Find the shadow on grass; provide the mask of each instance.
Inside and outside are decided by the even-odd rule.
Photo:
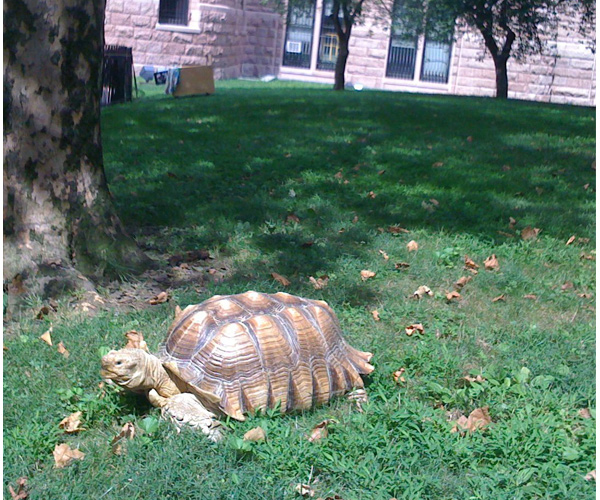
[[[594,237],[594,172],[595,124],[592,109],[481,99],[412,95],[378,92],[353,92],[337,93],[312,87],[224,82],[213,96],[181,99],[166,97],[147,99],[105,110],[103,131],[107,176],[122,217],[129,228],[159,227],[167,237],[161,242],[172,250],[206,247],[237,253],[243,248],[256,256],[248,261],[249,271],[262,265],[289,273],[316,274],[351,259],[360,260],[363,251],[377,234],[391,225],[464,234],[495,241],[505,241],[510,216],[518,221],[517,230],[531,224],[555,238],[566,238],[575,230]]]

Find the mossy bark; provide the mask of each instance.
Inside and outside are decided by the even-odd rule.
[[[104,2],[79,0],[4,0],[4,284],[11,294],[56,295],[65,290],[92,286],[90,278],[139,272],[151,263],[127,235],[114,210],[104,172],[100,128],[100,105],[103,44]]]

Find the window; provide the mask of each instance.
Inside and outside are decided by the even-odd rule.
[[[324,0],[323,5],[321,29],[317,62],[317,69],[326,70],[334,70],[339,50],[339,43],[333,20],[333,0]]]
[[[286,37],[284,49],[283,65],[292,67],[309,68],[311,61],[312,42],[315,16],[315,3],[310,5],[296,6],[291,6],[288,13]]]
[[[159,9],[159,24],[188,25],[188,0],[160,0]]]
[[[430,30],[432,34],[423,36],[422,53],[419,55],[419,37],[416,30],[403,22],[404,16],[404,6],[402,0],[395,0],[393,9],[392,26],[386,73],[388,77],[410,80],[416,80],[417,62],[421,62],[418,80],[425,82],[447,83],[450,65],[451,45],[451,40],[441,38],[433,34],[434,30]]]

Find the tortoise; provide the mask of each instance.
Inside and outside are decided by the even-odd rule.
[[[185,423],[199,429],[211,439],[217,441],[222,437],[217,416],[227,415],[238,420],[245,420],[245,414],[279,407],[281,413],[309,409],[364,385],[361,375],[369,374],[375,368],[369,363],[373,354],[355,349],[343,339],[338,319],[326,302],[298,297],[282,292],[271,294],[249,291],[238,295],[215,296],[197,305],[191,305],[178,312],[156,357],[143,349],[129,348],[109,352],[102,359],[102,377],[130,390],[145,393],[151,403],[162,410],[162,414],[180,424]]]

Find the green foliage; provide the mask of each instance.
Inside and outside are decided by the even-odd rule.
[[[595,206],[594,181],[594,110],[529,103],[369,92],[336,94],[317,86],[284,83],[218,82],[217,93],[209,98],[172,99],[145,87],[146,99],[104,110],[103,133],[108,180],[124,221],[141,244],[160,256],[207,248],[213,257],[205,266],[227,268],[223,281],[184,282],[171,293],[180,306],[218,295],[253,289],[270,292],[282,290],[327,301],[335,309],[350,344],[374,353],[375,372],[366,379],[369,401],[360,407],[342,397],[312,411],[280,416],[278,408],[258,413],[241,422],[225,419],[226,439],[217,445],[189,428],[178,431],[141,397],[99,384],[99,356],[123,344],[124,331],[142,330],[151,350],[156,350],[172,318],[172,305],[102,312],[90,317],[69,311],[67,302],[43,320],[34,319],[41,303],[33,301],[31,312],[4,334],[4,487],[27,475],[32,498],[86,498],[295,499],[297,483],[310,483],[318,498],[338,495],[345,499],[437,498],[593,498],[595,487],[583,478],[595,465],[595,313],[590,295],[595,293],[595,262],[580,255],[595,255]],[[480,432],[452,432],[451,416],[487,406],[493,423]],[[64,469],[53,469],[52,449],[63,441],[85,453],[85,458]],[[480,265],[479,273],[460,290],[461,299],[448,302],[445,295],[462,275],[465,254]],[[114,455],[111,442],[127,421],[136,425],[136,436]],[[82,432],[68,436],[57,425],[73,411],[82,411]],[[306,440],[313,427],[329,418],[328,437],[316,443]],[[266,430],[266,441],[248,443],[241,437],[257,425]],[[519,233],[526,225],[543,229],[536,241],[521,241]],[[492,254],[498,256],[500,270],[483,270],[483,260]],[[421,321],[426,333],[407,337],[403,328]],[[428,285],[435,295],[417,300],[411,296],[420,285]],[[315,290],[307,277],[329,276],[326,288]],[[52,322],[55,347],[38,340]],[[274,270],[291,280],[285,288],[270,277]],[[59,340],[70,350],[66,359],[55,350]],[[420,244],[418,252],[408,252],[405,245],[413,239]],[[370,281],[359,278],[363,268],[377,273]],[[395,383],[393,373],[402,367],[405,382]],[[404,227],[411,233],[389,232],[389,226]],[[433,198],[439,202],[433,210],[422,207]],[[564,245],[572,234],[578,238],[572,245]],[[380,322],[370,314],[377,308]],[[505,301],[491,302],[503,293]],[[509,216],[518,222],[510,229]]]

